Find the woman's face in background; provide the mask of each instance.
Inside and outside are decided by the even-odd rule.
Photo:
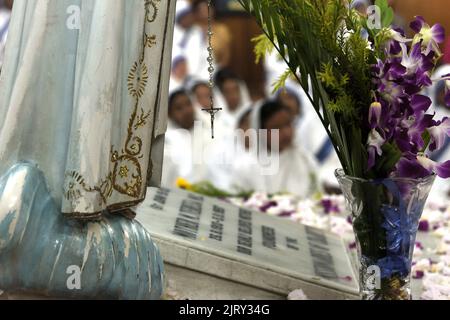
[[[207,25],[208,21],[208,4],[206,1],[202,1],[204,2],[200,3],[194,12],[194,16],[195,22],[201,25]],[[211,7],[211,17],[213,18],[215,13],[213,7]]]
[[[281,110],[273,115],[265,122],[264,126],[268,131],[267,138],[268,136],[268,147],[270,151],[271,145],[271,130],[278,129],[279,131],[279,151],[282,152],[291,146],[293,141],[294,135],[294,129],[292,123],[292,116],[288,110]]]
[[[211,89],[205,84],[200,84],[195,87],[194,91],[194,95],[197,101],[202,108],[209,107],[210,103],[211,93]]]
[[[171,75],[176,79],[179,80],[183,80],[187,77],[188,73],[188,65],[186,60],[184,59],[182,59],[173,64],[171,71]]]
[[[194,126],[195,116],[195,112],[191,100],[187,94],[181,94],[174,98],[170,106],[169,112],[169,116],[171,120],[175,122],[178,126],[184,129],[190,130]]]
[[[285,90],[282,90],[279,95],[278,99],[283,105],[289,109],[291,113],[294,118],[300,116],[301,112],[301,107],[298,100],[296,96],[291,93]]]
[[[222,93],[227,103],[229,111],[235,111],[239,106],[241,102],[241,95],[240,86],[238,81],[233,79],[229,79],[224,81],[222,88]]]

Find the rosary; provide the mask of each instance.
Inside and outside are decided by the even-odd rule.
[[[211,0],[209,0],[208,3],[208,47],[207,49],[209,54],[207,60],[209,64],[208,73],[209,71],[209,87],[211,92],[210,97],[210,107],[202,109],[204,111],[209,113],[211,117],[211,129],[212,139],[214,139],[214,125],[215,117],[218,112],[222,110],[222,108],[214,108],[213,89],[214,85],[213,80],[213,74],[215,70],[213,62],[214,62],[213,54],[212,39],[213,34],[212,30],[211,13]]]

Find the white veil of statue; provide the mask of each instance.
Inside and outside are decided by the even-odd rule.
[[[175,9],[175,0],[15,0],[9,32],[4,64],[0,80],[0,175],[19,161],[33,162],[44,172],[49,189],[65,215],[78,218],[98,218],[105,209],[113,211],[133,206],[144,199],[148,180],[152,174],[151,148],[156,137],[166,131],[167,100]]]

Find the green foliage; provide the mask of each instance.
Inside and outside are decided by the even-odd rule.
[[[338,77],[333,70],[333,67],[331,63],[327,63],[322,65],[322,71],[318,73],[318,76],[320,80],[325,86],[327,88],[340,92],[345,88],[348,83],[349,79],[348,75],[346,74],[338,78]]]
[[[363,18],[363,25],[367,30],[369,34],[371,39],[375,39],[375,48],[379,51],[380,44],[384,43],[386,39],[387,34],[386,33],[393,21],[395,16],[393,9],[389,5],[387,0],[375,0],[375,4],[380,10],[381,25],[381,29],[369,28],[368,20],[372,17],[367,17]]]
[[[190,191],[203,195],[212,197],[225,198],[233,198],[231,197],[242,198],[249,197],[255,191],[245,191],[243,190],[237,193],[230,193],[220,189],[215,186],[210,182],[206,181],[201,181],[201,182],[194,184],[190,186],[189,191]]]
[[[370,49],[367,41],[360,36],[366,22],[356,11],[349,9],[347,1],[339,0],[239,0],[245,9],[254,16],[264,32],[268,40],[258,37],[255,52],[259,60],[273,45],[287,63],[291,72],[287,72],[274,84],[278,88],[282,87],[286,79],[291,75],[295,77],[308,96],[333,143],[339,158],[346,173],[354,176],[365,177],[371,174],[366,172],[367,160],[366,142],[369,132],[360,126],[372,101],[372,85],[370,71],[370,66],[375,60],[375,53]],[[390,9],[385,0],[378,1],[382,14],[382,25],[390,24],[391,16]]]
[[[429,145],[431,141],[431,135],[428,130],[427,130],[423,133],[422,138],[424,142],[424,147],[421,151],[423,154],[427,150]]]
[[[390,26],[392,23],[395,17],[393,9],[389,6],[389,4],[387,0],[375,0],[375,5],[379,7],[381,12],[381,24],[382,28],[386,28]]]
[[[264,33],[252,39],[252,42],[255,43],[254,51],[256,56],[256,60],[255,63],[258,64],[264,58],[266,54],[269,54],[275,49],[273,43],[267,37]]]
[[[290,78],[294,78],[295,77],[290,69],[288,68],[277,80],[274,84],[273,82],[273,92],[271,93],[275,93],[279,90],[285,88],[287,80]]]
[[[331,111],[336,114],[341,114],[348,120],[356,116],[355,110],[351,107],[350,106],[354,105],[354,102],[351,96],[345,93],[340,94],[342,95],[336,96],[338,97],[334,100],[328,102],[327,107]]]
[[[375,170],[376,170],[378,176],[387,176],[389,172],[391,172],[394,167],[400,159],[402,154],[398,147],[396,145],[389,143],[385,143],[382,148],[383,154],[381,158],[377,163]]]
[[[393,10],[389,5],[387,0],[376,0],[375,2],[375,6],[379,7],[379,12],[381,21],[380,22],[381,29],[377,29],[373,28],[373,29],[368,27],[369,23],[369,19],[373,19],[375,12],[374,12],[367,17],[364,18],[363,24],[366,29],[370,32],[374,34],[375,34],[380,30],[389,27],[392,23],[394,19],[395,15]]]

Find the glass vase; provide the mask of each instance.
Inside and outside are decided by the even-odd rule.
[[[429,193],[435,179],[434,175],[421,179],[393,178],[374,180],[366,180],[345,175],[344,170],[338,169],[336,175],[346,200],[348,208],[351,212],[358,253],[360,295],[363,300],[408,300],[412,299],[410,286],[412,258],[419,221]]]

